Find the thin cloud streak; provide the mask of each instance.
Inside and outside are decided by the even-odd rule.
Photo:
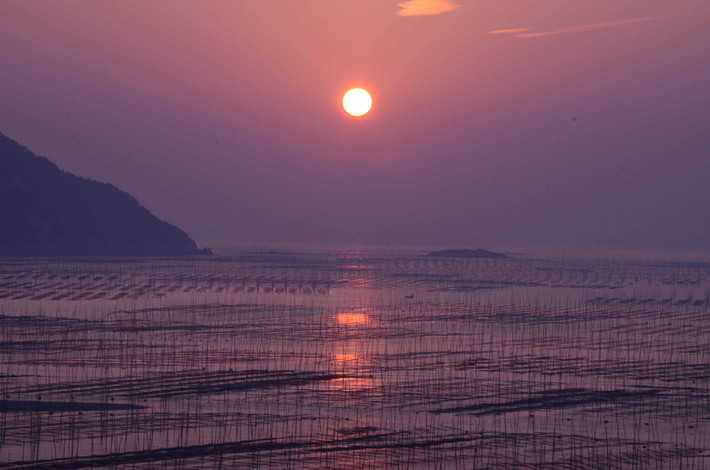
[[[400,4],[396,5],[402,9],[396,13],[401,16],[417,16],[436,15],[455,10],[462,6],[445,0],[409,0]]]
[[[616,27],[647,22],[659,19],[658,17],[640,17],[631,19],[583,25],[570,26],[559,28],[555,30],[538,32],[526,32],[530,30],[526,28],[506,29],[490,31],[487,34],[512,34],[516,37],[526,39],[543,37],[555,35],[579,33],[605,28]]]
[[[488,34],[494,35],[503,34],[509,34],[522,33],[530,30],[527,28],[516,28],[514,29],[505,29],[489,31]]]
[[[516,37],[521,38],[534,38],[562,34],[577,33],[589,31],[597,29],[622,26],[646,22],[657,19],[652,17],[642,17],[633,19],[609,22],[599,23],[587,25],[582,25],[566,27],[551,31],[516,34]]]

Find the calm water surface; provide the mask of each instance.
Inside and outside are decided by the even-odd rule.
[[[341,246],[243,246],[218,247],[214,258],[160,259],[0,260],[0,468],[543,468],[710,469],[710,258],[701,256],[522,251],[505,260],[431,258],[426,248]]]

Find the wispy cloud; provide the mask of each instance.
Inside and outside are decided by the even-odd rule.
[[[396,13],[401,16],[414,16],[435,15],[455,10],[462,6],[445,0],[409,0],[398,4],[401,9]]]
[[[522,33],[530,30],[527,28],[516,28],[514,29],[505,29],[489,31],[488,34],[496,35],[499,34],[509,34]]]
[[[536,38],[562,34],[569,34],[585,32],[593,30],[613,27],[617,27],[646,22],[659,19],[658,17],[641,17],[624,20],[614,21],[564,27],[548,31],[534,32],[526,28],[508,29],[489,31],[488,34],[512,34],[516,37],[521,38]]]

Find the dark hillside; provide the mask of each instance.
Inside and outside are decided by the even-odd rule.
[[[34,155],[31,151],[0,133],[0,255],[23,256],[141,255],[153,256],[197,254],[209,254],[209,250],[200,250],[189,236],[178,228],[155,217],[130,195],[109,184],[82,178],[61,170],[46,158]]]

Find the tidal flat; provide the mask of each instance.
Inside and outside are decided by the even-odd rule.
[[[569,469],[710,469],[710,255],[519,251],[503,259],[432,258],[423,247],[251,245],[217,247],[213,257],[157,258],[0,259],[0,469],[130,468],[134,469],[225,468],[326,469],[377,468],[448,469],[552,468]]]

